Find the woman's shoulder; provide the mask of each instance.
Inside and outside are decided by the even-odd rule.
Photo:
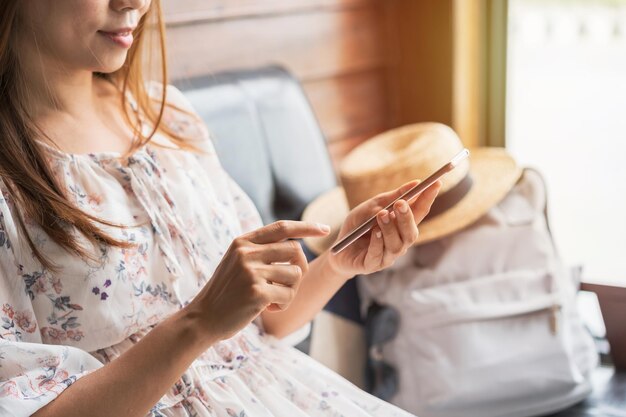
[[[202,118],[198,115],[193,106],[183,92],[173,85],[169,84],[165,85],[158,82],[152,81],[147,84],[146,89],[150,98],[156,102],[161,104],[165,91],[165,106],[161,122],[169,130],[181,139],[191,144],[195,147],[212,153],[214,150],[212,145],[211,136],[207,127]]]
[[[156,81],[148,81],[146,85],[146,91],[151,98],[155,100],[160,101],[163,96],[163,92],[165,89],[166,104],[172,107],[178,108],[192,114],[197,115],[190,101],[186,97],[182,91],[181,91],[175,86],[171,84],[166,84]]]

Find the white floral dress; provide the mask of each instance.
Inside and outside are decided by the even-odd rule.
[[[26,224],[37,246],[61,268],[57,271],[46,270],[33,256],[17,226],[16,209],[0,177],[0,377],[0,416],[28,416],[54,399],[79,378],[120,356],[164,318],[187,303],[208,280],[234,237],[262,225],[259,216],[251,201],[222,169],[204,127],[198,118],[171,110],[166,113],[165,123],[187,137],[196,138],[194,145],[205,151],[200,153],[162,147],[167,141],[162,135],[154,138],[155,143],[143,147],[123,161],[114,153],[75,155],[63,153],[48,147],[49,158],[71,197],[80,208],[101,218],[132,226],[124,229],[105,227],[109,234],[136,244],[130,249],[103,247],[99,250],[100,263],[86,262],[62,250],[33,223]],[[216,344],[200,355],[148,414],[152,416],[201,417],[397,416],[406,417],[411,415],[367,394],[304,354],[264,333],[256,324],[251,324],[234,337]],[[188,103],[178,90],[168,86],[169,101],[178,107],[191,111]]]

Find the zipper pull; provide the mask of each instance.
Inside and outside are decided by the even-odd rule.
[[[558,317],[561,310],[561,306],[556,304],[555,304],[550,307],[550,309],[549,322],[551,334],[553,335],[557,335],[559,330],[559,322]]]

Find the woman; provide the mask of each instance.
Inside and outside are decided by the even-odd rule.
[[[336,257],[325,253],[308,265],[299,245],[287,239],[325,235],[329,229],[323,225],[283,221],[263,227],[251,202],[221,168],[204,128],[178,90],[144,83],[141,69],[145,27],[154,20],[163,58],[163,31],[158,0],[26,0],[0,2],[0,190],[0,416],[74,416],[408,416],[404,412],[365,393],[278,339],[308,322],[348,278],[387,267],[416,240],[418,222],[426,215],[440,185],[429,188],[410,208],[406,201],[397,202],[393,215],[381,209],[411,184],[368,201],[351,211],[341,234],[378,211],[378,228]]]

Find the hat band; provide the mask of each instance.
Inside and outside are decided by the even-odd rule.
[[[437,196],[431,207],[430,211],[423,221],[431,220],[433,218],[443,213],[454,206],[468,194],[473,185],[473,179],[469,172],[459,183],[449,190]]]

